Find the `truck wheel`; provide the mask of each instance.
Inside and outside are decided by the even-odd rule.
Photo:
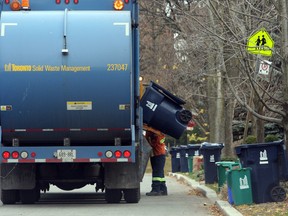
[[[137,188],[133,189],[125,189],[124,192],[124,198],[127,203],[138,203],[140,199],[140,188]]]
[[[36,188],[29,190],[20,190],[20,199],[23,204],[33,204],[39,200],[40,196],[40,190],[37,186]]]
[[[1,199],[4,205],[5,204],[15,204],[18,200],[17,201],[18,195],[18,190],[2,190],[2,195]]]
[[[105,199],[107,202],[108,203],[119,203],[121,201],[122,197],[122,190],[118,189],[107,189],[106,187],[105,192]]]

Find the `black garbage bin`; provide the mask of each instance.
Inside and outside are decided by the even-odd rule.
[[[184,145],[181,145],[180,148],[180,171],[185,173],[188,172],[189,172],[188,163],[188,147]]]
[[[181,106],[185,104],[183,100],[177,97],[165,89],[153,82],[150,82],[150,85],[146,89],[144,94],[141,99],[140,104],[143,109],[143,123],[175,138],[179,139],[183,132],[186,130],[188,122],[192,119],[192,115],[190,111],[186,110]]]
[[[201,146],[201,144],[189,144],[187,145],[188,151],[187,149],[188,153],[188,168],[190,173],[194,172],[193,171],[193,157],[196,156],[200,156],[199,150]]]
[[[217,169],[216,162],[220,161],[221,155],[221,151],[224,146],[223,144],[219,143],[210,143],[204,142],[206,143],[202,143],[200,149],[200,154],[204,155],[203,156],[204,162],[204,170],[205,180],[205,184],[212,184],[216,182],[218,182]]]
[[[172,171],[173,173],[180,172],[180,148],[178,147],[171,147],[170,153],[171,155],[171,161]]]
[[[284,182],[288,181],[288,155],[287,155],[285,150],[283,147],[283,152],[280,148],[281,152],[280,150],[279,160],[280,166],[279,165],[280,175],[280,180],[282,181],[286,181]],[[283,146],[284,148],[284,143]]]
[[[243,167],[248,167],[252,168],[251,173],[252,191],[253,197],[253,201],[256,203],[277,202],[282,201],[286,198],[286,194],[285,189],[279,186],[280,182],[281,172],[280,159],[283,155],[284,151],[283,145],[283,141],[276,141],[278,142],[264,143],[250,144],[246,144],[239,146],[235,147],[236,154],[238,156]]]

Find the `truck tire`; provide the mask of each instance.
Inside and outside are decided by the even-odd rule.
[[[134,189],[126,189],[122,192],[124,192],[124,198],[127,203],[138,203],[140,199],[140,188],[136,188]]]
[[[18,200],[17,201],[18,195],[18,190],[2,190],[2,195],[1,199],[3,204],[15,204]]]
[[[20,199],[23,204],[33,204],[39,200],[40,198],[40,190],[37,186],[36,188],[29,190],[20,190]]]
[[[122,197],[122,190],[120,189],[107,189],[106,187],[105,192],[105,199],[107,202],[108,203],[119,203],[121,201]]]

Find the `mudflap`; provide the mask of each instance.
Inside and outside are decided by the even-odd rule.
[[[109,189],[123,189],[138,188],[140,180],[138,174],[138,163],[108,163],[104,165],[105,175],[105,187]]]
[[[147,138],[143,138],[143,142],[142,149],[140,157],[141,157],[141,164],[139,172],[140,176],[141,181],[142,180],[144,176],[148,162],[150,158],[152,148],[146,139]]]
[[[139,187],[144,175],[148,161],[150,157],[151,147],[144,137],[142,144],[143,143],[142,147],[137,149],[136,155],[137,155],[135,163],[107,163],[104,165],[105,173],[105,187],[109,189],[109,188],[118,189],[124,189],[139,188]]]
[[[23,189],[27,190],[35,188],[36,182],[36,168],[35,164],[18,164],[11,163],[7,164],[1,164],[1,189],[4,190],[16,190]]]

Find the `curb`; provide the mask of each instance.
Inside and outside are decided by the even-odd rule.
[[[213,203],[217,204],[216,205],[225,216],[243,216],[243,215],[226,201],[220,200],[217,195],[215,191],[209,188],[204,185],[202,185],[198,182],[188,177],[181,174],[169,172],[168,176],[176,177],[178,181],[179,180],[183,180],[186,184],[194,189],[199,191]]]

